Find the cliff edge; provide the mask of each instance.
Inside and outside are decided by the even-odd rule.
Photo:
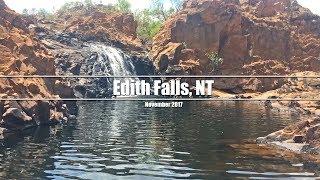
[[[0,94],[2,101],[0,101],[0,113],[1,121],[0,126],[1,132],[5,134],[18,131],[41,124],[52,124],[67,120],[68,114],[68,110],[65,104],[60,101],[21,101],[3,100],[10,99],[25,99],[32,98],[39,99],[46,98],[59,99],[59,96],[53,93],[57,87],[55,80],[51,79],[37,78],[0,78]],[[0,76],[11,75],[55,75],[54,61],[53,57],[33,34],[29,31],[28,27],[31,21],[18,14],[7,7],[3,0],[0,0]]]
[[[164,74],[169,73],[178,73],[212,75],[286,75],[298,72],[307,71],[319,72],[320,68],[320,17],[311,13],[311,11],[301,6],[294,0],[188,0],[183,4],[183,9],[169,19],[162,28],[162,30],[155,36],[151,52],[152,59],[160,72]],[[232,91],[237,88],[246,91],[260,91],[262,92],[279,88],[282,84],[273,82],[254,79],[249,79],[245,80],[232,80],[225,82],[217,82],[217,88]],[[221,58],[222,62],[215,62]]]

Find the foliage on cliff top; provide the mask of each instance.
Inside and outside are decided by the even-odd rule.
[[[171,8],[165,7],[165,0],[151,0],[150,6],[148,9],[144,9],[139,11],[135,13],[135,18],[137,19],[138,23],[138,27],[137,32],[139,37],[144,40],[149,41],[151,41],[154,36],[159,32],[164,23],[167,19],[181,8],[183,0],[170,0],[171,4]]]
[[[164,22],[173,14],[181,8],[183,0],[170,0],[171,4],[171,8],[165,7],[166,0],[151,0],[149,7],[144,9],[133,12],[131,10],[131,5],[128,0],[117,0],[116,5],[100,5],[102,4],[95,5],[89,0],[86,3],[72,2],[65,4],[62,8],[58,10],[58,14],[68,13],[72,13],[72,11],[79,11],[79,9],[84,9],[90,13],[93,9],[97,9],[101,11],[108,12],[112,11],[115,12],[133,13],[138,24],[137,33],[139,37],[145,41],[151,41],[154,36],[159,32]]]
[[[131,5],[128,0],[117,0],[116,4],[112,5],[95,4],[90,0],[86,0],[83,2],[67,2],[59,9],[54,14],[43,9],[36,10],[36,9],[29,10],[25,9],[23,12],[24,15],[31,15],[37,17],[37,19],[53,20],[54,18],[63,19],[67,19],[72,18],[73,15],[76,14],[85,16],[97,11],[109,13],[111,12],[130,13],[134,14],[135,19],[138,24],[137,33],[140,39],[147,41],[151,41],[152,39],[160,30],[165,21],[173,14],[181,8],[183,0],[170,0],[171,4],[170,7],[166,7],[167,5],[165,0],[151,0],[149,7],[141,10],[137,10],[134,12],[131,11]]]

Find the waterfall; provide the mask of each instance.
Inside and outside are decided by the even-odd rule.
[[[135,68],[130,57],[118,49],[110,46],[108,46],[101,44],[91,44],[90,46],[90,50],[92,53],[96,53],[97,57],[95,62],[94,63],[92,71],[93,71],[93,75],[97,75],[116,76],[136,76]]]
[[[89,51],[91,56],[86,62],[88,70],[91,75],[120,76],[118,77],[125,76],[136,76],[137,74],[134,66],[132,60],[132,58],[119,49],[109,46],[103,44],[93,43],[89,45]],[[103,92],[103,88],[107,88],[108,94],[112,94],[111,91],[114,78],[100,78],[95,80],[95,84],[98,84],[98,88]],[[117,78],[122,81],[126,80],[130,80],[135,81],[140,79],[135,77],[133,78]]]

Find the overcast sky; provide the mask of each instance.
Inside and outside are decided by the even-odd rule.
[[[65,2],[78,1],[84,1],[82,0],[5,0],[5,1],[9,7],[21,13],[23,9],[30,9],[34,8],[38,9],[43,8],[49,11],[51,11],[57,9],[62,6]],[[308,8],[315,13],[319,15],[320,15],[320,0],[298,0],[299,3],[303,6]],[[148,7],[149,5],[150,0],[128,0],[131,4],[133,9],[139,9]],[[116,0],[92,0],[95,2],[101,2],[105,4],[111,4],[116,2]]]

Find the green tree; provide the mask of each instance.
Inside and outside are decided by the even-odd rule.
[[[30,12],[29,13],[29,14],[33,14],[33,15],[37,13],[37,12],[36,8],[32,8]]]
[[[22,14],[24,15],[28,15],[29,14],[28,9],[24,8],[26,9],[23,9]]]
[[[44,8],[42,8],[38,10],[36,14],[39,16],[41,16],[43,18],[47,17],[49,14]]]
[[[85,0],[84,3],[84,5],[89,6],[93,6],[93,4],[92,0]]]
[[[92,7],[93,9],[94,5],[94,2],[93,4],[92,0],[85,0],[83,6],[84,4],[84,6],[86,10],[86,11],[90,11]]]
[[[59,14],[61,14],[68,11],[69,10],[74,8],[77,7],[83,6],[84,5],[80,2],[68,2],[64,4],[57,12]]]
[[[213,65],[213,70],[216,71],[219,69],[223,62],[223,58],[221,58],[217,52],[208,52],[207,54],[206,52],[206,56],[211,60],[212,67]]]
[[[146,9],[135,14],[135,17],[138,22],[137,35],[138,33],[139,37],[145,40],[151,40],[159,31],[160,30],[163,23],[164,22],[159,20],[155,18],[154,18],[153,14],[150,10]]]
[[[117,0],[117,2],[115,6],[117,10],[121,11],[122,12],[130,12],[131,5],[128,0]]]
[[[165,5],[165,0],[151,0],[151,4],[150,8],[152,15],[153,16],[158,19],[162,21],[163,21],[167,20],[170,15],[174,13],[174,9],[173,8],[167,9],[165,8],[164,3]]]
[[[183,0],[170,0],[171,4],[171,8],[169,8],[165,7],[167,1],[169,0],[151,0],[150,6],[149,9],[145,9],[136,13],[135,12],[135,17],[138,22],[138,27],[137,32],[140,38],[148,40],[151,40],[160,30],[163,24],[168,18],[182,7]]]

